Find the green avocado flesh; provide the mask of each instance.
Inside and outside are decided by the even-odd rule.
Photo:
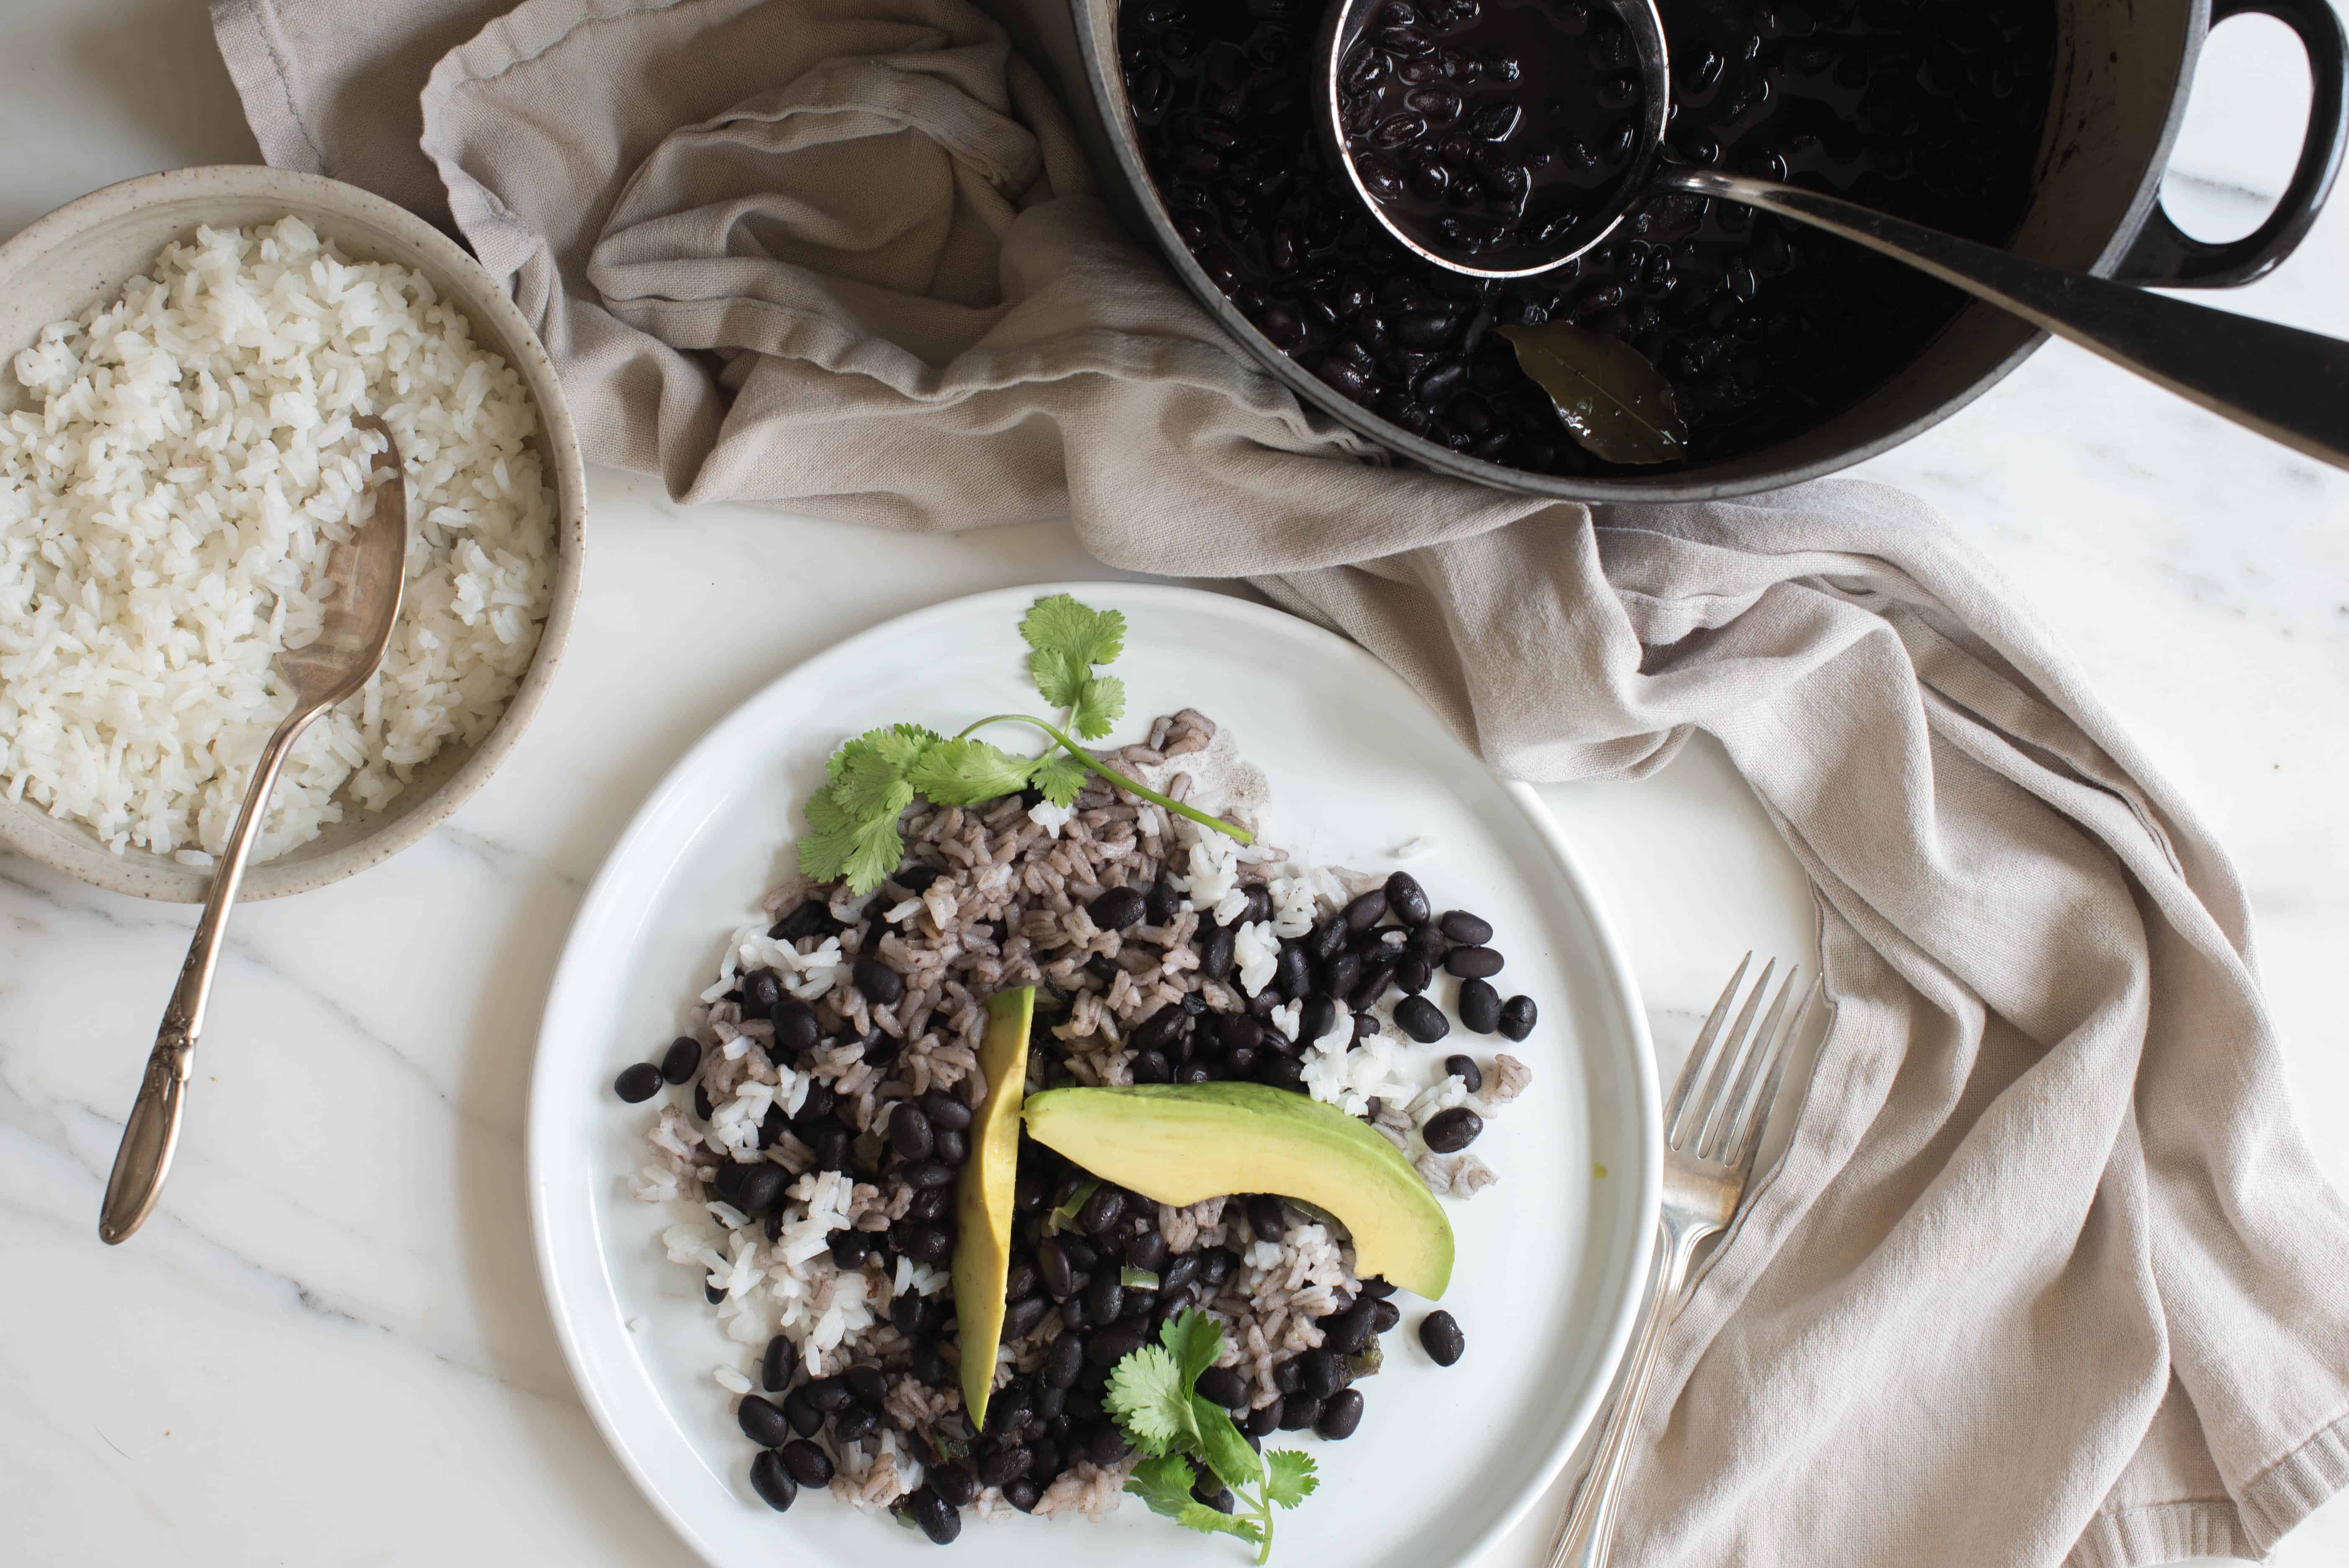
[[[1343,1112],[1308,1096],[1262,1085],[1218,1082],[1203,1085],[1055,1089],[1029,1098],[1023,1114],[1030,1135],[1095,1176],[1178,1208],[1220,1195],[1268,1192],[1325,1209],[1350,1231],[1359,1275],[1378,1276],[1430,1300],[1442,1297],[1454,1260],[1453,1232],[1441,1206],[1401,1152],[1383,1136]]]
[[[1004,1323],[1021,1107],[1025,1094],[1029,1042],[1033,1013],[1034,988],[1024,987],[994,994],[987,1000],[988,1023],[978,1053],[978,1064],[988,1085],[988,1097],[973,1117],[968,1155],[958,1178],[957,1204],[958,1231],[952,1266],[963,1393],[973,1430],[983,1428]]]

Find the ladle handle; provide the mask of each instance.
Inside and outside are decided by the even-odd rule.
[[[2211,410],[2322,462],[2349,470],[2349,343],[2054,267],[1797,187],[1701,169],[1668,167],[1658,172],[1655,183],[1769,212],[1832,233],[1906,263],[2072,341]]]

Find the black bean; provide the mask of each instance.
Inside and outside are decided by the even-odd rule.
[[[704,1122],[709,1121],[714,1114],[714,1106],[710,1099],[705,1085],[696,1084],[693,1099],[695,1115]],[[779,1107],[770,1106],[771,1113]]]
[[[852,969],[852,979],[856,989],[871,1003],[883,1006],[894,1004],[903,997],[904,978],[873,953],[859,955]]]
[[[1395,1004],[1395,1025],[1423,1046],[1431,1046],[1452,1031],[1452,1021],[1444,1017],[1444,1011],[1424,997],[1405,997]]]
[[[1529,996],[1520,994],[1510,998],[1501,1008],[1498,1018],[1498,1032],[1513,1042],[1523,1041],[1530,1034],[1537,1020],[1537,1007]]]
[[[1094,898],[1088,908],[1088,913],[1096,928],[1105,930],[1123,930],[1143,922],[1147,915],[1147,900],[1143,893],[1131,887],[1117,887],[1107,889]]]
[[[1023,1476],[1013,1480],[1003,1487],[1002,1493],[1005,1501],[1021,1512],[1031,1512],[1040,1501],[1041,1490],[1031,1479]]]
[[[925,1477],[927,1486],[935,1490],[947,1503],[957,1508],[966,1506],[976,1500],[979,1489],[975,1477],[968,1467],[957,1460],[926,1469]]]
[[[1269,919],[1271,911],[1270,895],[1268,886],[1260,882],[1245,885],[1241,889],[1245,899],[1245,906],[1239,923],[1260,923]]]
[[[900,1158],[908,1162],[928,1161],[935,1151],[935,1129],[919,1106],[908,1100],[893,1106],[888,1122],[888,1137],[891,1147]]]
[[[1031,1462],[1028,1480],[1048,1486],[1063,1469],[1065,1462],[1061,1449],[1049,1438],[1039,1438],[1029,1443]]]
[[[1473,1095],[1479,1092],[1483,1086],[1483,1072],[1474,1058],[1465,1054],[1455,1054],[1446,1058],[1444,1065],[1448,1075],[1461,1078],[1467,1092]]]
[[[831,1232],[827,1240],[829,1251],[836,1267],[844,1270],[854,1270],[861,1267],[870,1253],[870,1239],[863,1233],[854,1230],[840,1230]]]
[[[1101,1262],[1101,1252],[1095,1245],[1081,1235],[1065,1231],[1059,1240],[1072,1269],[1088,1272],[1097,1267]]]
[[[1209,938],[1201,962],[1201,972],[1205,978],[1220,981],[1227,979],[1232,970],[1236,935],[1235,929],[1218,927]]]
[[[918,1162],[903,1167],[898,1173],[907,1185],[917,1191],[947,1188],[956,1180],[956,1173],[952,1168],[933,1160]]]
[[[1283,999],[1294,1001],[1305,994],[1310,984],[1310,966],[1305,948],[1291,942],[1282,947],[1278,957],[1274,985]]]
[[[1086,1435],[1083,1445],[1086,1453],[1096,1464],[1105,1468],[1122,1462],[1132,1451],[1132,1448],[1114,1423],[1095,1428]]]
[[[967,1130],[971,1124],[972,1115],[971,1109],[951,1095],[940,1090],[932,1090],[922,1095],[916,1102],[934,1128],[944,1130]]]
[[[1319,1437],[1329,1440],[1343,1440],[1352,1436],[1359,1427],[1364,1407],[1364,1397],[1359,1390],[1345,1389],[1324,1401],[1315,1429]]]
[[[1143,1231],[1129,1242],[1126,1249],[1125,1259],[1129,1266],[1153,1273],[1159,1273],[1166,1267],[1170,1254],[1169,1247],[1162,1235],[1154,1228]]]
[[[1497,992],[1488,981],[1480,977],[1473,977],[1464,981],[1459,990],[1457,1006],[1463,1024],[1475,1033],[1489,1034],[1498,1026],[1501,1002]],[[1485,950],[1471,949],[1463,952]]]
[[[1392,1329],[1400,1322],[1401,1311],[1391,1300],[1378,1299],[1373,1302],[1371,1309],[1373,1332],[1377,1334],[1382,1334]]]
[[[1421,1131],[1430,1149],[1442,1153],[1452,1153],[1466,1148],[1483,1131],[1483,1121],[1476,1112],[1464,1105],[1440,1112],[1428,1119]]]
[[[848,1168],[848,1159],[853,1145],[853,1138],[847,1128],[835,1119],[827,1118],[814,1129],[815,1137],[806,1139],[813,1154],[817,1169],[845,1171]]]
[[[1354,1014],[1351,1039],[1349,1045],[1357,1044],[1362,1040],[1381,1033],[1381,1026],[1378,1017],[1369,1012],[1358,1012]]]
[[[1132,1064],[1133,1075],[1136,1083],[1152,1084],[1171,1083],[1174,1070],[1166,1056],[1156,1051],[1146,1050],[1138,1053]]]
[[[1415,953],[1404,952],[1393,965],[1393,978],[1396,988],[1408,996],[1417,996],[1426,990],[1432,979],[1432,967],[1424,958]]]
[[[1323,1321],[1325,1331],[1324,1346],[1337,1355],[1351,1355],[1361,1353],[1375,1336],[1373,1323],[1373,1303],[1367,1298],[1344,1312]]]
[[[771,1147],[790,1127],[790,1121],[781,1103],[771,1103],[762,1116],[756,1137],[756,1147],[762,1151]]]
[[[885,1066],[894,1061],[903,1047],[903,1040],[875,1028],[864,1040],[861,1058],[864,1064],[878,1066]]]
[[[1086,1292],[1084,1300],[1087,1315],[1093,1324],[1105,1326],[1115,1322],[1123,1314],[1124,1294],[1119,1273],[1105,1269],[1095,1276]]]
[[[780,1512],[788,1511],[796,1500],[798,1486],[784,1462],[773,1449],[764,1449],[753,1457],[750,1469],[750,1480],[754,1491],[773,1510]]]
[[[1347,1000],[1349,1005],[1357,1011],[1365,1011],[1376,1005],[1392,985],[1395,975],[1395,965],[1388,962],[1379,962],[1369,966],[1364,977]]]
[[[889,1314],[892,1324],[908,1339],[916,1338],[934,1325],[931,1298],[909,1292],[895,1298],[890,1304]]]
[[[1296,1056],[1268,1052],[1260,1054],[1256,1064],[1257,1081],[1279,1089],[1293,1092],[1301,1090],[1303,1083],[1301,1064]]]
[[[1351,951],[1342,951],[1322,967],[1321,989],[1330,996],[1342,999],[1350,993],[1361,982],[1362,969],[1361,960]]]
[[[802,1391],[809,1404],[826,1414],[835,1413],[846,1407],[854,1397],[845,1382],[837,1376],[819,1379],[805,1385]]]
[[[1371,929],[1388,912],[1388,898],[1384,888],[1374,888],[1358,896],[1347,904],[1341,912],[1343,920],[1350,933],[1358,934]]]
[[[623,1101],[632,1104],[641,1103],[658,1092],[663,1083],[662,1068],[650,1063],[636,1063],[622,1070],[615,1079],[615,1091]]]
[[[1438,926],[1431,922],[1413,927],[1406,940],[1406,950],[1433,962],[1439,961],[1448,950],[1451,944]]]
[[[767,1015],[781,1001],[784,993],[780,977],[773,971],[762,968],[751,971],[742,976],[738,988],[741,994],[745,1016]]]
[[[968,1156],[968,1132],[954,1129],[943,1129],[936,1132],[934,1137],[934,1150],[936,1159],[951,1166],[960,1166]]]
[[[1464,1350],[1464,1334],[1454,1316],[1447,1312],[1439,1310],[1424,1316],[1419,1326],[1419,1337],[1428,1355],[1440,1366],[1450,1366],[1459,1360]]]
[[[943,1545],[950,1543],[957,1538],[961,1526],[959,1509],[949,1504],[932,1485],[926,1485],[912,1493],[903,1506],[905,1513],[933,1543]]]
[[[777,1334],[771,1340],[761,1358],[761,1385],[770,1393],[781,1393],[788,1390],[794,1370],[795,1363],[792,1346],[785,1336]]]
[[[1162,1292],[1174,1292],[1181,1289],[1201,1275],[1206,1254],[1197,1252],[1175,1255],[1160,1272],[1161,1278],[1160,1288]]]
[[[1311,1428],[1320,1417],[1323,1401],[1312,1396],[1301,1392],[1286,1396],[1281,1402],[1278,1428],[1285,1430],[1304,1430]]]
[[[1244,1048],[1252,1049],[1261,1045],[1266,1031],[1265,1024],[1244,1013],[1226,1013],[1218,1016],[1216,1028],[1216,1039],[1220,1051],[1227,1057],[1233,1051]]]
[[[808,1395],[806,1385],[787,1394],[781,1407],[792,1431],[802,1437],[812,1437],[822,1429],[825,1413]]]
[[[1332,919],[1315,928],[1305,940],[1303,944],[1310,959],[1318,962],[1325,962],[1345,948],[1350,934],[1341,916]]]
[[[917,1381],[933,1387],[945,1388],[956,1386],[954,1373],[948,1366],[936,1341],[925,1339],[917,1344],[913,1353],[911,1369]]]
[[[1194,1385],[1195,1391],[1214,1404],[1227,1409],[1244,1408],[1248,1399],[1247,1381],[1234,1368],[1213,1367],[1201,1373]]]
[[[944,1226],[933,1222],[914,1227],[907,1238],[905,1251],[916,1261],[935,1265],[945,1262],[951,1255],[953,1249],[953,1238]]]
[[[1162,927],[1168,925],[1179,911],[1181,895],[1169,880],[1162,877],[1152,887],[1145,898],[1145,917],[1148,924]]]
[[[1371,1276],[1361,1281],[1361,1294],[1372,1299],[1387,1299],[1394,1293],[1396,1286],[1379,1276]]]
[[[999,1488],[1024,1474],[1031,1464],[1031,1457],[1023,1446],[1013,1442],[981,1453],[977,1464],[977,1477],[982,1484]]]
[[[1418,880],[1406,871],[1397,870],[1387,880],[1383,889],[1387,909],[1403,924],[1414,927],[1429,919],[1430,906],[1426,893]]]
[[[824,1450],[814,1442],[800,1439],[784,1444],[780,1451],[780,1459],[798,1485],[814,1489],[828,1487],[833,1480],[834,1466]]]
[[[1498,972],[1504,966],[1503,955],[1491,948],[1477,946],[1456,947],[1445,957],[1445,967],[1448,972],[1464,979],[1485,978]]]
[[[730,1161],[719,1167],[713,1183],[719,1198],[747,1213],[762,1212],[777,1206],[790,1179],[781,1167],[767,1162],[748,1163]]]
[[[817,934],[832,926],[833,922],[824,901],[811,898],[803,901],[769,929],[770,940],[791,942]]]
[[[1077,1223],[1087,1234],[1097,1238],[1109,1236],[1126,1213],[1125,1195],[1121,1189],[1105,1182],[1097,1188],[1079,1211]]]
[[[1327,1400],[1343,1386],[1338,1358],[1325,1346],[1306,1352],[1297,1359],[1300,1362],[1300,1388],[1307,1394]]]
[[[1149,1333],[1147,1324],[1139,1320],[1124,1319],[1092,1334],[1087,1342],[1085,1354],[1089,1363],[1103,1366],[1112,1366],[1143,1344]]]
[[[679,1036],[673,1041],[664,1054],[660,1065],[660,1075],[669,1084],[681,1085],[689,1080],[699,1064],[701,1048],[698,1041],[689,1036]]]
[[[1208,1286],[1220,1286],[1237,1267],[1238,1262],[1237,1254],[1228,1248],[1219,1246],[1205,1250],[1197,1254],[1199,1261],[1200,1277]]]
[[[1216,1081],[1216,1075],[1214,1069],[1206,1062],[1195,1061],[1186,1064],[1176,1071],[1174,1080],[1178,1084],[1194,1085]]]
[[[1243,1429],[1247,1436],[1257,1438],[1268,1437],[1279,1427],[1284,1401],[1277,1399],[1271,1403],[1251,1412],[1243,1424]]]
[[[1023,1336],[1030,1331],[1049,1309],[1049,1304],[1042,1296],[1030,1296],[1007,1305],[1002,1332],[1006,1339],[1016,1339]]]
[[[1263,1241],[1278,1241],[1285,1235],[1286,1224],[1282,1201],[1277,1195],[1257,1194],[1247,1198],[1246,1208],[1251,1228],[1257,1238]]]
[[[1454,942],[1465,946],[1480,946],[1489,941],[1494,933],[1492,925],[1468,911],[1455,909],[1444,913],[1437,922],[1443,936]]]
[[[1316,995],[1307,998],[1301,1008],[1299,1038],[1299,1044],[1310,1044],[1317,1042],[1335,1026],[1340,1008],[1336,999],[1327,995]]]
[[[791,1438],[790,1425],[781,1407],[756,1394],[743,1397],[738,1408],[738,1421],[743,1433],[754,1442],[764,1448],[779,1447]]]
[[[852,1368],[844,1374],[843,1379],[854,1399],[878,1407],[885,1402],[887,1395],[887,1377],[879,1368],[868,1366]]]
[[[884,1423],[883,1412],[874,1407],[864,1405],[854,1405],[833,1417],[833,1428],[835,1438],[842,1442],[858,1441],[872,1436],[879,1430]]]
[[[1046,1350],[1041,1373],[1044,1381],[1049,1387],[1065,1389],[1073,1386],[1083,1366],[1083,1344],[1076,1335],[1063,1334]]]
[[[771,1007],[770,1015],[774,1027],[774,1041],[779,1058],[789,1064],[796,1064],[816,1048],[822,1038],[821,1027],[810,1004],[797,998],[786,996]]]

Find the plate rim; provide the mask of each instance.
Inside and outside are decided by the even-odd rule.
[[[700,732],[647,793],[603,859],[574,909],[542,1006],[526,1106],[523,1161],[534,1260],[551,1322],[574,1387],[605,1446],[653,1510],[704,1563],[719,1563],[698,1529],[655,1486],[582,1364],[583,1353],[552,1254],[549,1184],[541,1168],[540,1149],[552,1134],[559,1085],[544,1075],[555,995],[586,959],[575,950],[581,927],[607,896],[618,867],[700,774],[772,692],[822,660],[846,656],[934,618],[942,620],[991,602],[1019,605],[1056,593],[1115,592],[1179,606],[1212,599],[1218,607],[1320,643],[1432,712],[1432,705],[1401,676],[1360,644],[1309,618],[1259,601],[1174,583],[1100,579],[1020,584],[933,601],[828,644],[781,670]],[[1643,1000],[1614,919],[1555,815],[1530,783],[1502,776],[1454,734],[1454,740],[1496,782],[1544,843],[1596,936],[1598,966],[1610,984],[1630,1040],[1629,1075],[1638,1114],[1638,1180],[1628,1244],[1627,1284],[1605,1323],[1602,1377],[1594,1378],[1575,1402],[1535,1485],[1528,1486],[1460,1548],[1452,1568],[1469,1568],[1516,1527],[1556,1483],[1611,1388],[1647,1292],[1661,1201],[1662,1145],[1660,1088]]]

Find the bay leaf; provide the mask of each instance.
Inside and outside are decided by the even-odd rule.
[[[1496,326],[1492,329],[1510,343],[1524,371],[1548,393],[1567,431],[1578,443],[1606,462],[1627,464],[1649,464],[1676,460],[1686,455],[1688,431],[1669,381],[1642,354],[1621,340],[1558,319],[1534,326]]]

